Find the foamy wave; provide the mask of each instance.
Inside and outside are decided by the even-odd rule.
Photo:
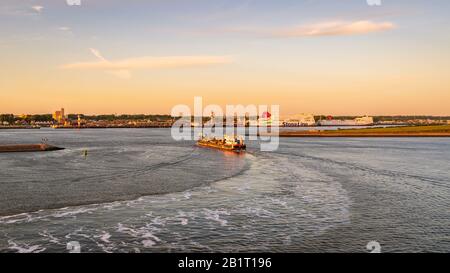
[[[142,243],[145,248],[149,248],[155,245],[156,243],[154,241],[150,240],[143,240]]]
[[[51,234],[46,230],[43,231],[38,234],[42,236],[42,237],[47,238],[50,243],[58,244],[62,244],[59,239],[54,236]]]
[[[203,211],[203,213],[205,217],[205,219],[212,220],[217,222],[222,226],[226,226],[228,222],[227,220],[219,218],[222,216],[220,215],[230,215],[230,213],[228,211],[224,210],[212,210],[204,208]]]
[[[191,198],[192,194],[189,192],[185,192],[184,195],[185,199],[187,199],[187,200]]]
[[[261,218],[272,218],[274,215],[274,213],[267,210],[261,207],[246,207],[246,208],[239,210],[235,211],[238,213],[251,214]]]
[[[38,253],[42,252],[46,250],[46,248],[42,247],[40,246],[42,245],[31,245],[31,246],[27,244],[20,245],[12,240],[8,240],[9,248],[9,249],[14,250],[18,253]]]
[[[11,224],[23,222],[29,222],[32,216],[30,214],[26,213],[22,213],[20,214],[8,216],[0,217],[0,224]]]
[[[127,234],[131,236],[136,238],[140,238],[145,239],[142,241],[145,247],[149,247],[154,245],[159,242],[161,242],[161,239],[156,236],[149,230],[147,226],[139,228],[134,228],[128,227],[120,223],[119,223],[117,227],[117,231],[121,233]]]
[[[102,241],[106,243],[112,243],[108,240],[111,238],[111,234],[105,231],[104,231],[102,235],[98,236],[100,239]]]
[[[56,213],[55,213],[51,215],[52,217],[61,218],[71,216],[75,216],[79,214],[88,213],[95,211],[98,208],[78,208],[73,210],[65,211],[67,208],[66,208],[58,210]]]
[[[269,200],[271,200],[273,204],[274,204],[278,205],[287,209],[293,209],[293,207],[289,206],[287,202],[288,201],[284,201],[280,199],[274,198],[269,198]]]

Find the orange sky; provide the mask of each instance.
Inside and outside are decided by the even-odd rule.
[[[178,104],[192,104],[195,96],[203,96],[205,104],[279,104],[282,115],[301,113],[340,115],[450,115],[450,35],[448,17],[437,8],[423,7],[414,0],[408,9],[425,9],[423,13],[397,13],[400,4],[390,4],[374,9],[356,1],[336,6],[326,12],[312,3],[301,2],[290,10],[273,2],[270,7],[256,6],[225,7],[225,12],[208,5],[192,7],[190,17],[174,4],[138,3],[125,7],[118,4],[106,7],[100,5],[84,6],[78,11],[43,1],[42,9],[36,10],[9,0],[0,5],[0,12],[18,10],[0,17],[0,60],[0,113],[49,113],[62,107],[69,113],[102,114],[118,113],[143,114],[170,113],[172,107]],[[133,20],[118,16],[124,9],[135,15]],[[355,17],[345,9],[351,8],[361,11]]]

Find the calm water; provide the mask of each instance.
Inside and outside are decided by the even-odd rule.
[[[380,243],[384,252],[450,252],[450,139],[409,138],[405,139],[313,139],[283,139],[278,151],[270,153],[259,152],[257,143],[251,143],[248,154],[237,155],[196,147],[190,142],[179,143],[172,141],[167,129],[67,130],[0,130],[0,143],[35,143],[46,137],[53,144],[68,148],[63,151],[44,153],[0,154],[0,252],[66,252],[67,242],[79,241],[82,252],[212,252],[253,251],[276,252],[366,252],[367,243],[374,240]],[[83,157],[83,150],[89,150],[87,158]]]

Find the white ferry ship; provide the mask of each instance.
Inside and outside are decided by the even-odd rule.
[[[374,122],[373,117],[365,116],[363,117],[356,118],[352,120],[338,120],[332,119],[322,120],[318,121],[318,125],[321,126],[369,126],[374,125]]]
[[[285,127],[294,127],[311,126],[315,126],[316,124],[315,118],[313,114],[299,114],[297,115],[289,116],[283,118],[282,126]]]

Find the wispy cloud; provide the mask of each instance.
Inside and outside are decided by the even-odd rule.
[[[73,30],[72,32],[72,28],[65,26],[61,26],[56,29],[61,33],[62,33],[62,35],[73,37],[74,35]]]
[[[44,7],[39,5],[34,5],[36,6],[32,6],[31,9],[38,13],[41,13],[43,11]]]
[[[359,21],[328,21],[291,27],[272,29],[249,28],[228,29],[224,31],[237,33],[252,34],[261,36],[278,37],[307,37],[330,36],[338,36],[361,35],[377,32],[381,32],[391,30],[395,28],[395,24],[388,22],[376,22],[365,20],[361,20]]]
[[[59,27],[58,30],[63,31],[71,31],[71,29],[72,28],[66,27],[62,26],[64,27]]]
[[[122,60],[110,61],[103,57],[99,51],[91,48],[90,51],[99,60],[90,62],[78,62],[66,64],[60,67],[63,69],[92,70],[99,70],[107,72],[121,78],[127,79],[131,77],[131,71],[135,70],[154,69],[187,68],[185,67],[198,67],[216,65],[232,63],[232,59],[228,56],[177,56],[155,57],[141,57],[124,59]]]
[[[390,22],[355,21],[350,22],[340,21],[335,21],[333,22],[324,22],[316,24],[295,27],[287,29],[277,31],[273,34],[277,36],[288,37],[317,36],[336,36],[359,35],[390,30],[395,28],[394,24]]]
[[[26,1],[11,1],[11,3],[9,4],[0,4],[0,15],[3,16],[14,17],[31,16],[35,16],[41,14],[45,8],[43,8],[45,7],[40,5],[36,5],[30,6],[31,5],[24,3],[20,3]]]

